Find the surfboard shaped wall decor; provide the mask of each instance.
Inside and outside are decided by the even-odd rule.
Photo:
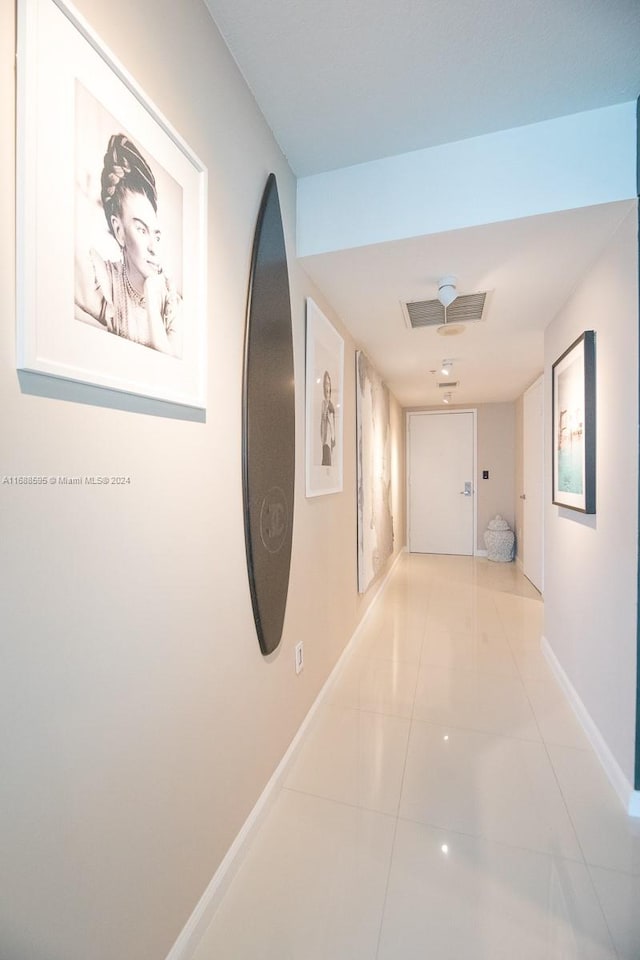
[[[268,178],[259,212],[254,243],[249,288],[245,341],[243,394],[243,484],[245,537],[249,580],[255,624],[262,653],[268,655],[276,649],[281,639],[289,582],[293,519],[295,454],[295,403],[291,303],[283,227],[275,174]]]

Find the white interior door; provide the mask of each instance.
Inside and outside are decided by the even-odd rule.
[[[449,413],[424,413],[408,414],[408,490],[409,548],[411,552],[445,554],[474,555],[475,509],[474,471],[475,457],[475,415],[473,411],[456,411]]]
[[[524,490],[521,496],[523,500],[523,549],[522,553],[523,571],[527,577],[539,591],[543,593],[544,494],[544,382],[542,377],[524,393],[523,412],[523,468]]]

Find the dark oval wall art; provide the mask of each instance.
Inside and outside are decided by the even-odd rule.
[[[254,243],[249,288],[245,342],[243,396],[243,483],[245,536],[249,581],[255,622],[261,650],[265,655],[275,651],[281,639],[289,581],[293,518],[295,453],[295,403],[291,307],[284,233],[275,175],[271,174],[266,185],[258,218]]]

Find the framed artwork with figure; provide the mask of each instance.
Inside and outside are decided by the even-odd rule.
[[[344,341],[313,300],[308,297],[306,308],[306,497],[312,497],[340,492],[343,488],[343,400],[344,378]]]
[[[206,370],[206,169],[73,7],[62,0],[18,0],[18,230],[17,234],[18,298],[17,369],[194,408],[205,408]]]

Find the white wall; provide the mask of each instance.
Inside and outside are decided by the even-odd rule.
[[[120,474],[133,478],[126,488],[0,486],[1,667],[0,672],[0,956],[5,960],[157,960],[167,953],[287,747],[372,597],[357,597],[354,343],[346,336],[344,493],[307,501],[304,496],[304,299],[311,294],[340,328],[339,321],[295,262],[295,181],[201,0],[76,0],[79,10],[208,168],[209,379],[206,424],[33,395],[20,385],[15,370],[14,212],[14,0],[0,0],[0,280],[4,298],[0,331],[0,474]],[[267,174],[277,174],[290,262],[296,380],[296,494],[291,582],[282,645],[268,660],[260,655],[252,615],[245,564],[241,483],[241,379],[247,283],[256,218]],[[393,412],[397,462],[402,465],[404,439],[397,404]],[[305,642],[305,670],[295,677],[293,646]],[[398,550],[404,527],[396,525]]]
[[[563,309],[545,331],[545,353],[546,409],[551,410],[551,365],[584,330],[596,330],[597,412],[597,514],[587,516],[551,505],[550,463],[546,463],[545,582],[545,636],[563,669],[630,785],[634,774],[637,639],[636,635],[638,492],[638,265],[637,212],[632,210]],[[547,416],[546,450],[549,457],[551,448],[550,421]]]
[[[636,197],[636,103],[631,102],[498,132],[302,178],[298,182],[298,253],[303,256],[453,230]]]
[[[515,431],[516,423],[514,403],[479,404],[478,409],[477,442],[478,448],[476,488],[478,493],[478,549],[485,550],[484,533],[489,522],[499,513],[508,521],[510,528],[515,531],[515,503],[516,499],[515,476]],[[489,470],[489,479],[485,481],[482,477],[483,470]]]

